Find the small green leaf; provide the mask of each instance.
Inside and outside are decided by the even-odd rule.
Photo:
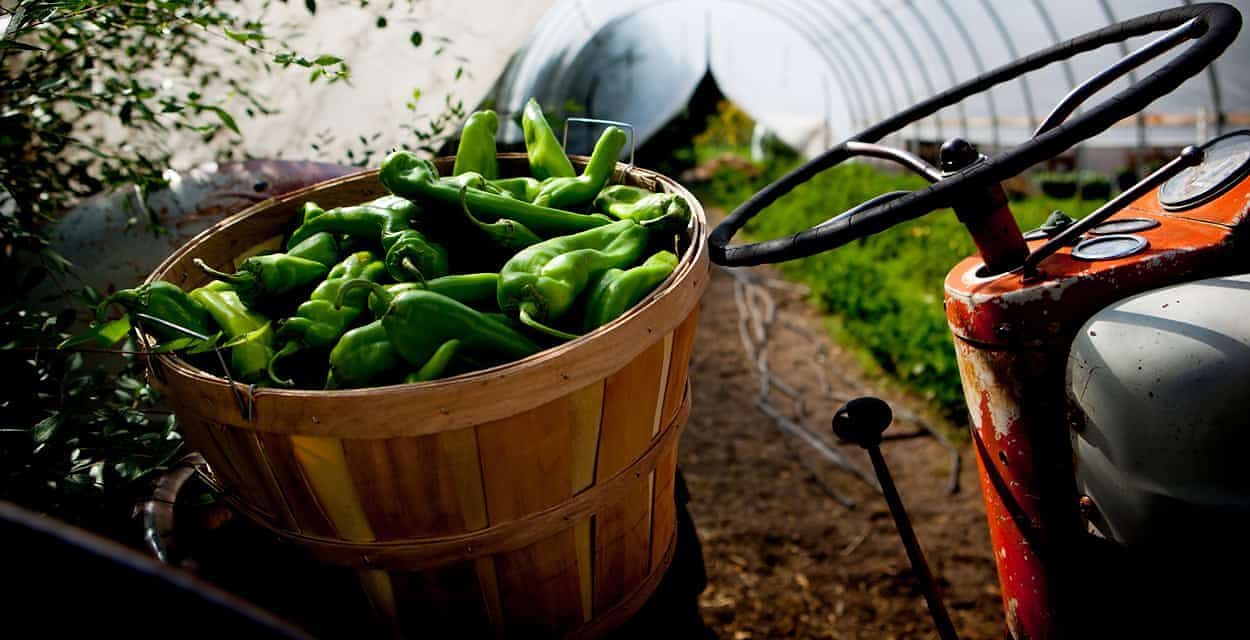
[[[57,348],[62,349],[90,342],[101,348],[112,346],[125,337],[130,328],[129,315],[124,315],[118,319],[109,322],[96,324],[85,331],[69,338],[60,343]]]
[[[46,266],[61,273],[67,273],[74,268],[73,263],[52,249],[46,247],[40,250],[39,254]]]
[[[44,50],[36,46],[18,41],[4,39],[6,40],[0,40],[0,49],[9,49],[33,51],[42,51]]]
[[[165,353],[177,351],[185,349],[190,346],[194,345],[198,340],[188,336],[167,341],[162,343],[157,347],[151,350],[154,353]]]
[[[81,290],[80,294],[87,303],[93,306],[97,305],[101,302],[102,298],[97,290],[90,285],[85,285]]]
[[[316,13],[317,6],[315,0],[305,0],[305,5],[308,11],[312,14]]]
[[[388,22],[385,16],[378,16],[376,23],[376,26],[378,29],[387,27]]]
[[[423,39],[423,34],[419,31],[414,31],[410,37],[410,41],[414,47],[418,47],[422,45]]]
[[[317,57],[314,61],[315,65],[326,66],[340,63],[344,59],[332,55],[324,54]]]
[[[133,480],[144,475],[149,470],[132,460],[124,460],[113,464],[113,469],[116,474],[125,480]]]
[[[232,116],[222,108],[213,106],[202,106],[201,108],[214,112],[218,117],[222,124],[237,134],[240,132],[236,122]]]
[[[252,342],[265,337],[270,331],[270,323],[266,323],[253,331],[237,336],[229,340],[220,347],[224,348],[233,347]]]
[[[233,40],[242,43],[246,43],[249,41],[259,41],[264,39],[263,34],[255,32],[239,32],[233,31],[226,27],[224,30],[225,35]]]
[[[32,426],[30,432],[33,440],[38,444],[42,444],[48,442],[65,422],[64,414],[60,413],[56,413],[44,419]]]
[[[192,355],[209,352],[213,350],[224,335],[219,331],[213,335],[207,340],[202,341],[196,340],[187,348],[186,353]]]

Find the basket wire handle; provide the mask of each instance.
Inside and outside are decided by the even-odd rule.
[[[214,343],[212,348],[222,369],[241,416],[247,422],[252,422],[255,384],[247,386],[247,398],[241,393],[231,374],[231,370],[220,348]],[[140,312],[134,314],[137,320],[151,322],[201,341],[210,341],[211,337],[164,319]],[[145,358],[149,371],[156,372],[151,363],[151,353],[147,347],[146,341],[136,340],[145,352]],[[163,374],[156,374],[159,380],[164,380]]]
[[[630,151],[628,164],[622,176],[627,175],[635,166],[636,138],[636,129],[631,123],[620,121],[590,118],[572,117],[564,120],[562,147],[567,156],[567,147],[569,127],[570,123],[574,123],[591,125],[616,126],[624,129],[628,129],[630,137]],[[617,172],[613,171],[613,181],[616,177]]]

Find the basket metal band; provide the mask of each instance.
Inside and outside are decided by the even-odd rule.
[[[535,543],[621,500],[630,490],[630,485],[655,470],[662,455],[676,448],[678,439],[691,411],[690,383],[688,379],[681,403],[675,417],[652,441],[648,449],[632,463],[611,477],[557,505],[521,518],[467,533],[448,536],[368,542],[353,542],[299,533],[277,526],[259,509],[224,488],[202,468],[200,472],[210,486],[221,493],[232,506],[260,526],[283,538],[300,545],[319,561],[359,568],[407,570],[426,570],[459,563],[494,554],[517,550]]]

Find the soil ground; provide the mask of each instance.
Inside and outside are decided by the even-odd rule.
[[[716,268],[703,302],[692,367],[693,413],[682,438],[679,461],[693,498],[689,505],[702,542],[709,584],[700,601],[705,622],[723,639],[772,638],[916,638],[937,637],[883,499],[865,483],[829,464],[793,437],[785,435],[753,404],[758,382],[739,339],[732,277]],[[1002,606],[971,449],[962,446],[961,492],[948,494],[949,452],[933,437],[888,441],[883,449],[958,631],[964,639],[1002,638]],[[801,391],[819,424],[827,425],[836,408],[803,373],[815,355],[809,339],[789,330],[776,332],[770,344],[770,368]],[[862,374],[853,357],[829,342],[820,318],[795,291],[773,290],[780,317],[807,327],[828,349],[830,363],[841,375],[899,407],[922,408],[919,401],[896,392],[878,391]],[[838,447],[865,470],[871,468],[866,455],[851,445]],[[821,482],[857,503],[852,510],[839,505],[824,489]],[[834,441],[826,425],[821,435]],[[837,394],[838,376],[830,377]]]

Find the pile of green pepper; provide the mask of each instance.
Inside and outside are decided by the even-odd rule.
[[[196,351],[228,350],[231,378],[248,384],[335,389],[432,380],[519,359],[607,324],[637,304],[671,275],[679,262],[672,250],[674,233],[690,223],[690,206],[680,197],[612,183],[626,133],[612,126],[604,130],[580,175],[562,149],[536,100],[528,101],[521,121],[532,176],[500,178],[495,142],[500,120],[492,110],[476,111],[465,121],[451,176],[440,176],[433,163],[404,150],[389,154],[380,165],[379,179],[390,195],[357,205],[326,209],[308,201],[282,252],[249,257],[231,268],[194,261],[215,280],[188,293],[164,281],[114,293],[98,309],[99,323],[114,304],[188,330],[184,333],[168,326],[148,327],[163,344],[196,337]]]

